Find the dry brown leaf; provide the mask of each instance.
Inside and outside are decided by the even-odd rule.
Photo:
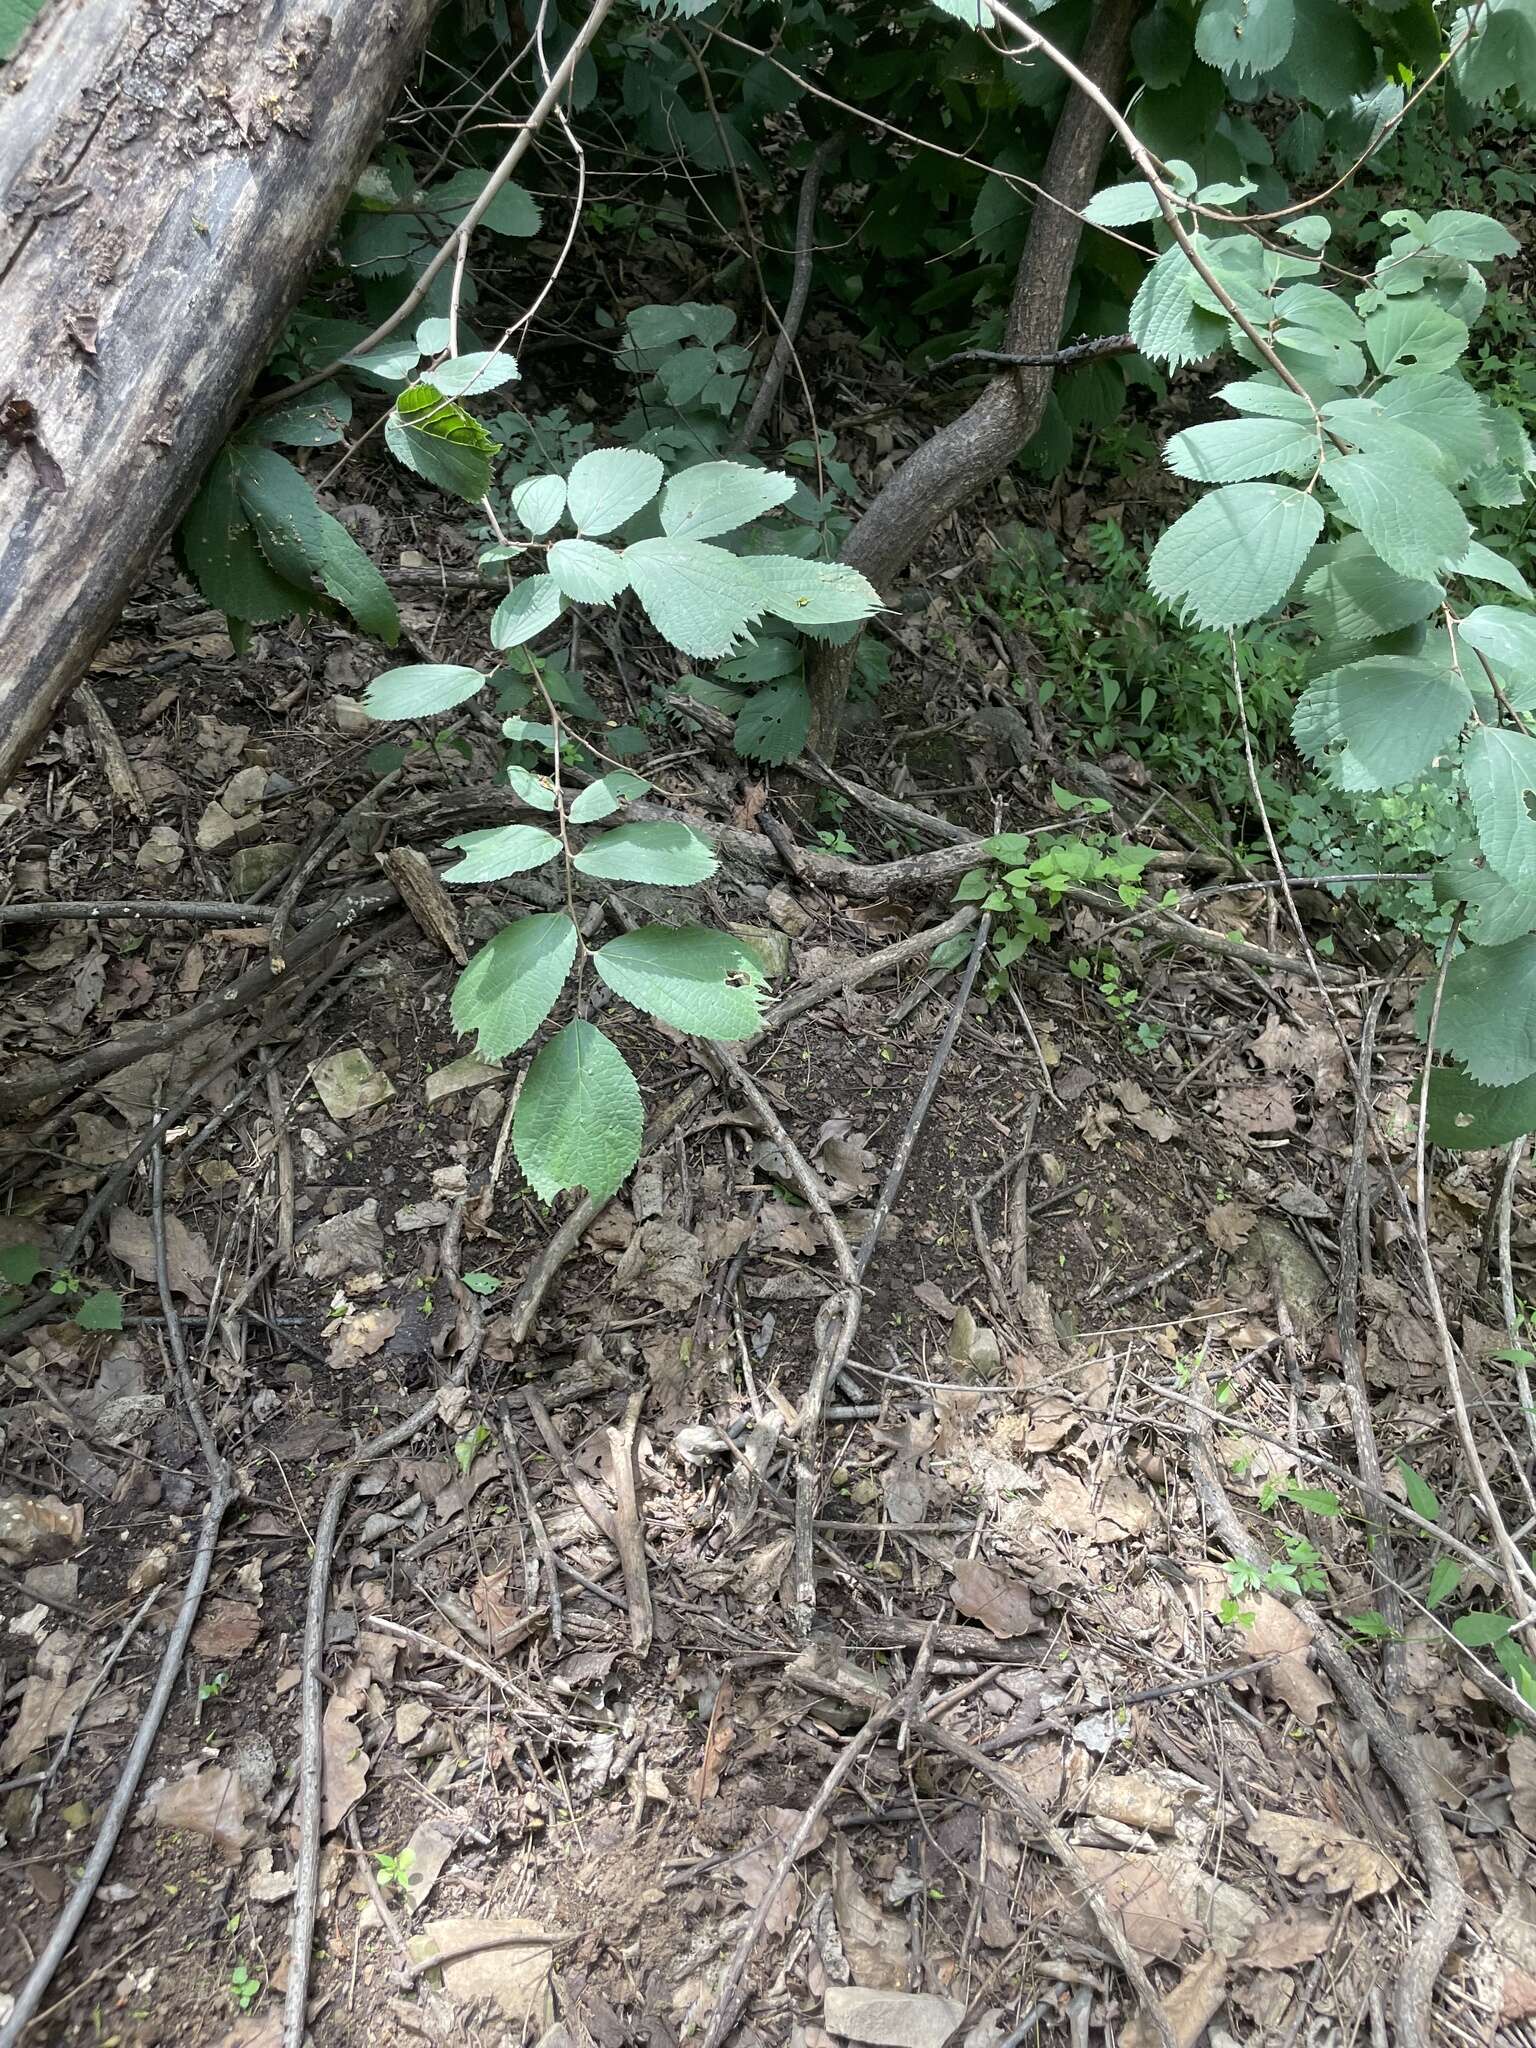
[[[980,1623],[999,1639],[1023,1635],[1039,1630],[1043,1624],[1035,1612],[1026,1586],[1001,1574],[978,1557],[959,1560],[953,1567],[950,1596],[960,1613]]]
[[[311,1279],[321,1283],[356,1272],[370,1273],[380,1270],[384,1256],[384,1237],[378,1218],[378,1200],[370,1198],[354,1209],[321,1221],[306,1233],[300,1248],[304,1274]]]
[[[1084,1810],[1093,1816],[1156,1833],[1172,1833],[1176,1823],[1180,1805],[1170,1789],[1145,1773],[1101,1774],[1088,1783],[1083,1800]]]
[[[1113,1543],[1144,1532],[1155,1518],[1151,1498],[1125,1476],[1112,1477],[1094,1494],[1082,1481],[1060,1467],[1048,1467],[1045,1471],[1035,1513],[1047,1527],[1097,1543]]]
[[[710,1717],[703,1755],[699,1766],[690,1776],[688,1784],[689,1797],[699,1806],[717,1796],[727,1752],[735,1739],[736,1730],[731,1715],[734,1699],[734,1685],[728,1677],[720,1683]]]
[[[909,1932],[904,1916],[882,1909],[861,1890],[846,1840],[839,1834],[832,1844],[833,1898],[837,1929],[855,1984],[872,1989],[902,1990],[908,1984]]]
[[[220,1662],[240,1656],[259,1639],[262,1624],[259,1610],[251,1603],[225,1598],[213,1598],[205,1601],[191,1639],[192,1646],[198,1655],[214,1662]]]
[[[195,1305],[205,1305],[217,1271],[205,1240],[172,1215],[165,1216],[166,1263],[170,1288]],[[153,1286],[157,1280],[152,1220],[119,1208],[110,1216],[109,1249],[141,1281]]]
[[[1512,1784],[1511,1806],[1515,1824],[1526,1837],[1536,1842],[1536,1739],[1518,1734],[1509,1741],[1505,1765]]]
[[[1214,1208],[1205,1216],[1204,1225],[1207,1236],[1218,1249],[1230,1253],[1236,1252],[1245,1243],[1257,1220],[1255,1212],[1248,1206],[1238,1203],[1225,1203]]]
[[[340,1826],[365,1789],[370,1763],[354,1720],[363,1703],[361,1696],[337,1692],[327,1702],[322,1727],[322,1830],[328,1834]]]
[[[385,1306],[351,1312],[335,1327],[327,1351],[327,1364],[334,1370],[353,1366],[378,1352],[399,1328],[401,1318],[398,1310]]]
[[[1334,1923],[1334,1915],[1321,1909],[1292,1903],[1273,1914],[1251,1934],[1240,1958],[1243,1965],[1270,1971],[1286,1969],[1312,1961],[1327,1948]]]
[[[162,1828],[201,1835],[209,1839],[228,1861],[237,1862],[251,1835],[245,1823],[249,1794],[236,1769],[208,1764],[191,1775],[162,1785],[152,1792],[148,1803],[151,1819]]]
[[[1293,1085],[1277,1077],[1269,1080],[1224,1088],[1217,1092],[1218,1113],[1227,1121],[1245,1132],[1283,1133],[1296,1129],[1297,1116]]]
[[[1086,1873],[1102,1900],[1120,1922],[1128,1941],[1145,1960],[1173,1960],[1186,1941],[1200,1936],[1199,1926],[1185,1913],[1157,1862],[1149,1855],[1084,1846],[1077,1851]]]
[[[1325,1680],[1310,1667],[1311,1639],[1305,1625],[1292,1610],[1266,1592],[1255,1590],[1242,1594],[1241,1606],[1255,1618],[1242,1634],[1244,1654],[1250,1659],[1271,1658],[1275,1660],[1254,1676],[1261,1690],[1283,1701],[1304,1725],[1314,1726],[1321,1708],[1333,1704],[1333,1695]],[[1199,1566],[1193,1574],[1202,1585],[1207,1611],[1216,1616],[1231,1593],[1225,1572],[1218,1566]]]
[[[340,1049],[316,1061],[310,1070],[310,1078],[328,1114],[339,1124],[382,1105],[394,1097],[396,1091],[392,1082],[360,1047]]]
[[[701,1297],[704,1279],[703,1252],[697,1237],[672,1221],[660,1217],[642,1224],[623,1252],[615,1272],[615,1287],[621,1293],[654,1300],[665,1308],[679,1311],[691,1308]]]
[[[438,1964],[447,1996],[459,2005],[471,2006],[490,2001],[504,2019],[526,2023],[529,2038],[537,2038],[553,2021],[553,2005],[550,1986],[554,1949],[548,1933],[534,1922],[518,1919],[477,1919],[469,1917],[449,1917],[429,1923],[408,1941],[413,1960]]]
[[[1296,1877],[1305,1882],[1319,1878],[1328,1893],[1347,1892],[1355,1902],[1389,1891],[1400,1880],[1400,1869],[1384,1852],[1330,1823],[1278,1812],[1261,1812],[1248,1824],[1247,1835],[1251,1844],[1269,1852],[1283,1875]]]
[[[734,1870],[748,1905],[758,1907],[768,1894],[784,1854],[804,1816],[799,1810],[768,1807],[760,1814],[766,1833],[758,1845],[735,1863]],[[764,1927],[767,1934],[782,1937],[792,1929],[799,1914],[800,1884],[792,1869],[778,1888]],[[801,1853],[802,1857],[819,1847],[826,1837],[829,1825],[824,1817],[818,1821]]]
[[[1162,2011],[1173,2038],[1174,2048],[1193,2048],[1225,2000],[1227,1963],[1223,1957],[1211,1950],[1184,1973],[1177,1985],[1161,1999]],[[1124,2048],[1155,2048],[1161,2038],[1147,2017],[1139,2014],[1131,2020],[1122,2037]]]

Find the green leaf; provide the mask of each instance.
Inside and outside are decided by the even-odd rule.
[[[477,1271],[461,1275],[463,1285],[481,1295],[490,1295],[495,1293],[501,1285],[500,1280],[494,1275],[481,1271]]]
[[[717,857],[708,842],[690,828],[677,822],[623,824],[593,839],[574,856],[574,866],[582,872],[600,878],[672,886],[687,886],[706,880],[718,867]]]
[[[1192,292],[1199,279],[1184,253],[1176,244],[1157,259],[1139,286],[1129,314],[1129,328],[1140,352],[1151,360],[1174,369],[1208,358],[1226,344],[1228,322],[1196,305]]]
[[[1267,483],[1241,483],[1216,490],[1181,516],[1158,541],[1148,565],[1148,580],[1154,592],[1186,621],[1208,628],[1236,627],[1260,617],[1285,598],[1321,529],[1323,512],[1315,499],[1298,490]]]
[[[572,467],[567,482],[568,513],[580,533],[589,537],[613,532],[649,504],[661,486],[664,466],[655,455],[634,449],[597,450],[581,457]]]
[[[1438,1522],[1440,1508],[1437,1496],[1429,1485],[1400,1454],[1396,1460],[1399,1473],[1403,1481],[1408,1504],[1421,1518],[1432,1523]]]
[[[1439,1066],[1431,1070],[1426,1131],[1430,1142],[1445,1149],[1482,1151],[1505,1145],[1536,1130],[1536,1075],[1517,1083],[1494,1087],[1480,1084],[1456,1066]]]
[[[73,1320],[80,1329],[95,1331],[120,1331],[124,1328],[122,1295],[114,1289],[98,1289],[86,1296],[75,1310]]]
[[[736,751],[745,758],[781,765],[797,757],[805,746],[810,730],[811,708],[809,690],[799,677],[785,677],[754,692],[737,717],[733,738]]]
[[[1187,73],[1192,53],[1191,29],[1177,8],[1161,3],[1136,22],[1131,35],[1132,49],[1138,72],[1149,90],[1160,90],[1179,83]]]
[[[252,425],[251,433],[262,441],[307,447],[334,445],[344,438],[345,429],[352,417],[352,403],[349,394],[336,382],[327,382],[291,402],[259,417]]]
[[[236,485],[235,454],[228,446],[216,457],[178,532],[178,544],[188,570],[205,600],[236,621],[270,623],[298,612],[302,616],[315,609],[315,598],[305,582],[294,586],[275,573],[257,545],[254,530],[241,505]]]
[[[1462,577],[1495,584],[1521,599],[1532,600],[1533,593],[1520,571],[1484,544],[1474,540],[1451,567],[1452,573]]]
[[[489,490],[492,458],[499,446],[481,423],[428,383],[418,383],[401,392],[385,424],[385,443],[403,465],[440,489],[475,503]]]
[[[1494,456],[1493,438],[1476,393],[1457,375],[1412,375],[1389,380],[1372,391],[1370,402],[1385,418],[1400,422],[1435,444],[1454,477]]]
[[[478,225],[503,236],[526,237],[536,234],[541,224],[540,210],[528,191],[511,180],[500,188]],[[462,221],[485,189],[487,173],[471,167],[458,172],[421,195],[423,209],[457,226]]]
[[[1489,1611],[1472,1611],[1458,1618],[1452,1625],[1452,1634],[1465,1646],[1471,1648],[1487,1647],[1500,1641],[1509,1634],[1512,1624],[1507,1616]]]
[[[757,683],[776,680],[788,675],[801,675],[803,668],[803,647],[789,637],[764,635],[740,655],[720,665],[717,674],[733,682]]]
[[[1424,229],[1423,238],[1426,244],[1440,253],[1476,264],[1485,264],[1518,255],[1520,245],[1502,224],[1485,214],[1460,210],[1442,210],[1431,216]]]
[[[41,11],[44,0],[0,0],[0,62],[9,59],[19,45],[24,32]]]
[[[1443,590],[1437,582],[1402,577],[1378,558],[1361,535],[1350,534],[1333,547],[1327,560],[1307,577],[1304,590],[1316,629],[1322,639],[1349,642],[1381,638],[1427,618],[1443,602]]]
[[[556,795],[551,781],[518,764],[509,764],[505,771],[508,782],[520,799],[542,812],[551,813],[556,809]]]
[[[1500,945],[1536,929],[1536,888],[1512,882],[1477,860],[1470,851],[1447,858],[1433,873],[1433,886],[1436,903],[1465,903],[1468,911],[1461,936],[1478,945]]]
[[[770,614],[805,628],[861,623],[882,607],[878,591],[860,572],[843,564],[774,554],[732,558],[739,581]]]
[[[497,351],[474,351],[439,361],[430,372],[432,386],[446,398],[457,399],[467,396],[483,396],[519,378],[520,372],[514,355]]]
[[[1536,937],[1528,935],[1499,946],[1468,946],[1452,960],[1446,972],[1437,1027],[1436,1048],[1462,1061],[1472,1079],[1492,1088],[1503,1088],[1536,1075]],[[1417,1018],[1421,1038],[1426,1033],[1433,994],[1432,985],[1426,985],[1420,996]]]
[[[529,533],[537,537],[552,529],[563,515],[566,505],[566,483],[563,477],[549,475],[527,479],[517,484],[511,492],[511,503],[515,515]]]
[[[540,867],[561,852],[561,842],[554,834],[532,825],[514,824],[461,834],[444,841],[448,847],[462,849],[460,861],[442,872],[442,881],[463,884],[492,881]]]
[[[453,664],[417,664],[397,668],[377,677],[364,693],[361,706],[374,719],[416,719],[434,715],[463,702],[482,687],[486,679],[480,670]]]
[[[1467,519],[1449,489],[1411,464],[1372,452],[1328,459],[1323,479],[1375,552],[1390,566],[1409,578],[1431,579],[1465,553],[1469,537]]]
[[[1456,672],[1413,656],[1372,656],[1320,676],[1305,690],[1293,716],[1293,735],[1299,750],[1321,765],[1342,740],[1346,751],[1333,762],[1340,785],[1354,789],[1388,789],[1419,777],[1437,756],[1453,747],[1473,708],[1469,690]]]
[[[1457,17],[1451,75],[1462,96],[1474,106],[1489,106],[1501,100],[1513,85],[1523,103],[1529,105],[1536,94],[1536,25],[1522,0],[1491,0],[1484,8],[1462,11]]]
[[[547,556],[548,571],[559,590],[575,601],[608,604],[629,584],[629,572],[622,555],[593,541],[578,538],[560,540],[549,548]]]
[[[1365,324],[1366,345],[1378,370],[1385,376],[1426,375],[1450,369],[1466,351],[1470,337],[1466,326],[1425,295],[1390,300],[1384,308],[1367,316]]]
[[[1461,1581],[1464,1567],[1456,1560],[1442,1554],[1435,1559],[1425,1600],[1426,1607],[1433,1611],[1455,1592]]]
[[[1444,482],[1454,481],[1456,470],[1453,459],[1443,456],[1439,448],[1421,432],[1386,414],[1372,398],[1353,397],[1326,403],[1322,409],[1324,421],[1333,433],[1347,439],[1358,451],[1381,455],[1421,467]]]
[[[1201,483],[1229,483],[1270,476],[1278,471],[1307,474],[1319,458],[1319,438],[1314,426],[1281,420],[1251,418],[1207,424],[1188,429],[1170,438],[1164,450],[1165,463],[1176,475]]]
[[[1083,218],[1094,226],[1120,228],[1139,224],[1161,217],[1161,208],[1151,185],[1142,180],[1106,188],[1093,196],[1084,210]]]
[[[1509,702],[1518,711],[1536,709],[1536,616],[1501,606],[1480,606],[1464,617],[1456,628],[1458,637],[1487,658]]]
[[[643,794],[651,787],[643,777],[623,769],[617,769],[609,772],[580,792],[570,806],[569,815],[571,823],[582,824],[598,821],[618,810],[622,802]]]
[[[503,735],[516,744],[534,746],[546,751],[553,751],[555,739],[554,727],[546,722],[528,720],[519,716],[513,716],[503,720]]]
[[[1482,723],[1469,736],[1462,754],[1463,772],[1482,850],[1491,868],[1511,882],[1524,887],[1536,886],[1536,737]]]
[[[616,1190],[638,1160],[644,1125],[643,1104],[632,1073],[616,1047],[590,1023],[574,1019],[540,1050],[531,1064],[512,1122],[513,1149],[523,1171],[540,1200],[551,1201],[562,1191],[583,1185],[594,1199],[604,1200]]]
[[[299,587],[314,579],[364,627],[392,645],[397,638],[399,621],[394,602],[378,571],[341,524],[320,508],[306,479],[284,458],[264,446],[242,445],[235,451],[235,480],[242,508],[250,521],[258,545],[278,575]]]
[[[753,1035],[759,1028],[763,966],[747,948],[727,933],[695,927],[650,926],[613,939],[595,953],[592,961],[599,975],[620,997],[677,1029],[720,1040],[738,1040]]]
[[[11,1286],[28,1286],[39,1272],[45,1269],[46,1263],[37,1247],[23,1244],[0,1246],[0,1280]]]
[[[513,585],[493,615],[490,632],[492,644],[499,652],[522,645],[547,629],[562,613],[564,600],[560,587],[553,575],[546,573],[527,578]]]
[[[1195,27],[1195,50],[1202,60],[1219,70],[1242,77],[1262,75],[1282,64],[1291,46],[1295,29],[1294,0],[1206,0]]]
[[[460,976],[451,999],[451,1019],[459,1032],[477,1034],[480,1057],[497,1061],[522,1047],[546,1019],[560,994],[577,951],[577,934],[568,916],[561,913],[541,913],[525,917],[503,928],[489,943],[478,950]]]
[[[1314,405],[1304,394],[1293,391],[1270,373],[1222,387],[1217,395],[1239,412],[1269,418],[1311,424],[1314,418]]]
[[[1301,98],[1328,112],[1345,108],[1353,96],[1367,94],[1373,81],[1373,42],[1352,13],[1334,0],[1295,0],[1295,30],[1286,61],[1286,68]]]
[[[741,564],[724,550],[704,543],[658,538],[632,543],[623,553],[632,586],[653,627],[676,648],[700,659],[729,654],[767,607],[766,594],[758,588],[745,588],[739,574]]]
[[[797,486],[790,476],[729,461],[706,462],[672,477],[662,497],[660,516],[663,534],[676,539],[703,540],[731,532],[783,504],[794,495]]]
[[[1341,1505],[1339,1495],[1331,1489],[1313,1488],[1293,1483],[1287,1489],[1286,1498],[1305,1511],[1329,1518],[1339,1514]]]

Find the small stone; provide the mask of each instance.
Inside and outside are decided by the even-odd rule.
[[[825,1995],[824,2024],[831,2034],[875,2048],[941,2048],[965,2017],[967,2009],[963,2003],[932,1994],[887,1991],[828,1985]]]
[[[791,938],[800,936],[808,929],[812,921],[811,916],[791,893],[781,885],[770,890],[765,900],[765,908],[774,925]]]
[[[786,974],[789,966],[790,940],[785,932],[764,926],[744,924],[732,924],[727,928],[759,962],[769,978],[776,979]]]
[[[232,893],[236,899],[245,900],[268,883],[285,875],[293,862],[298,848],[291,842],[271,842],[237,850],[232,858],[230,877]]]
[[[159,871],[174,875],[185,859],[184,843],[174,828],[166,825],[154,826],[140,847],[135,859],[135,868],[142,872]]]
[[[360,1048],[350,1048],[328,1055],[316,1062],[311,1071],[311,1079],[328,1113],[337,1122],[345,1121],[390,1100],[396,1092],[392,1083]]]

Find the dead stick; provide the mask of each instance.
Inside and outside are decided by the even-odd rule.
[[[636,1434],[646,1390],[643,1385],[629,1395],[621,1426],[607,1430],[615,1496],[617,1542],[627,1597],[632,1650],[639,1656],[647,1654],[655,1631],[643,1530],[639,1510],[636,1462]]]

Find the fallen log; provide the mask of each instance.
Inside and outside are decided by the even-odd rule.
[[[194,0],[51,0],[0,75],[0,656],[0,792],[7,786],[78,679],[198,484],[356,181],[436,11],[430,0]]]

